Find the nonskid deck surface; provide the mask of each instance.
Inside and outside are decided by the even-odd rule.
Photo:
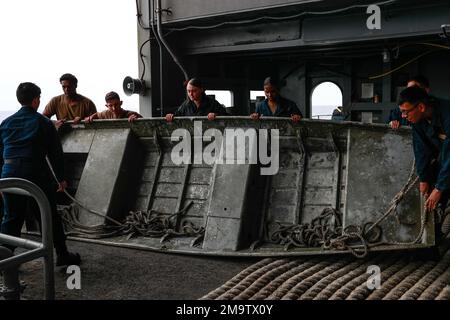
[[[370,256],[365,259],[357,259],[353,257],[322,257],[287,259],[266,258],[244,270],[228,281],[202,298],[202,300],[262,300],[266,299],[273,300],[442,300],[450,300],[450,252],[447,247],[441,248],[441,258],[436,257],[436,252],[429,251],[401,253],[384,253]],[[377,283],[374,279],[376,267],[381,272],[379,286],[375,287]]]
[[[67,244],[71,251],[78,252],[82,256],[81,273],[81,290],[69,290],[66,283],[69,276],[64,268],[55,268],[56,299],[61,300],[185,300],[198,299],[219,286],[234,275],[259,260],[256,259],[223,259],[166,254],[71,241]],[[43,262],[38,259],[20,266],[20,281],[24,281],[27,285],[21,299],[36,300],[43,299]]]
[[[159,253],[100,245],[73,241],[69,241],[70,249],[79,252],[84,260],[81,266],[81,290],[69,290],[66,283],[69,276],[64,269],[55,270],[56,298],[66,300],[144,299],[157,300],[166,299],[170,300],[213,299],[225,300],[234,299],[291,299],[295,300],[330,299],[401,299],[450,300],[450,252],[447,244],[441,248],[441,257],[436,259],[430,251],[417,251],[398,253],[374,253],[363,259],[357,259],[349,255],[282,258],[247,258],[243,259],[202,257]],[[20,269],[20,280],[26,282],[27,286],[22,296],[23,299],[43,299],[42,275],[43,261],[37,260],[23,265]],[[368,266],[379,266],[381,273],[381,286],[379,290],[369,290],[366,283],[371,275],[368,271]]]

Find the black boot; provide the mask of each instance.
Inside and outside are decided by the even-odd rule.
[[[81,258],[79,254],[78,253],[74,253],[66,252],[67,253],[57,255],[56,266],[63,266],[76,265],[80,265],[81,263]]]

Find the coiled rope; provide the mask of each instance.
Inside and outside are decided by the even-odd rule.
[[[223,299],[312,300],[359,300],[363,299],[374,300],[420,299],[433,300],[450,299],[450,251],[447,250],[440,261],[416,259],[411,253],[387,253],[379,254],[366,261],[349,257],[338,258],[334,257],[283,259],[278,260],[268,259],[263,260],[248,268],[220,287],[201,298],[202,300],[215,299]],[[374,265],[379,266],[381,271],[380,278],[380,285],[378,289],[369,288],[368,283],[371,275],[368,271],[368,267]]]
[[[74,203],[70,206],[62,207],[61,216],[66,230],[66,234],[70,236],[78,236],[93,239],[98,239],[124,235],[128,235],[127,240],[133,237],[139,236],[156,238],[160,237],[162,242],[171,237],[187,237],[196,236],[195,243],[204,236],[204,227],[197,227],[191,221],[183,220],[178,227],[181,218],[189,209],[193,202],[191,201],[181,210],[172,214],[165,213],[154,210],[130,212],[122,223],[104,214],[88,208],[79,201],[64,190],[65,195]],[[79,208],[82,208],[90,213],[100,217],[114,225],[103,224],[95,226],[87,226],[82,224],[79,220]],[[48,157],[46,157],[47,164],[56,182],[59,183]]]
[[[140,236],[144,237],[161,238],[161,242],[170,237],[193,237],[191,236],[202,237],[204,234],[204,228],[195,226],[192,222],[185,220],[181,222],[180,227],[177,228],[177,223],[193,203],[190,201],[187,206],[178,212],[170,215],[153,210],[145,211],[130,212],[123,223],[119,225],[108,225],[104,224],[96,226],[88,226],[81,224],[78,218],[79,209],[74,205],[62,208],[62,219],[67,230],[66,234],[70,236],[77,236],[94,239],[98,239],[123,235],[127,235],[127,240],[131,238]]]
[[[409,242],[381,242],[382,231],[380,224],[389,216],[394,214],[398,222],[402,223],[396,213],[398,205],[411,190],[418,181],[418,178],[415,173],[415,160],[412,165],[407,181],[401,189],[394,197],[391,201],[388,208],[383,215],[374,222],[368,222],[362,226],[350,225],[343,228],[341,220],[341,214],[336,209],[330,208],[324,209],[320,215],[312,220],[311,223],[306,223],[286,226],[276,222],[275,229],[268,234],[268,241],[272,243],[284,245],[284,249],[288,251],[290,247],[321,247],[326,250],[350,251],[356,258],[363,258],[367,256],[370,248],[381,245],[406,245],[415,244],[421,241],[426,226],[427,218],[427,212],[421,213],[420,229],[418,234],[415,239]]]

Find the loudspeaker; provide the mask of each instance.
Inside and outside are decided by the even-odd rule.
[[[129,76],[128,76],[124,78],[123,85],[123,90],[126,95],[129,96],[133,94],[138,94],[142,95],[144,94],[146,89],[144,81],[139,79],[134,79]]]

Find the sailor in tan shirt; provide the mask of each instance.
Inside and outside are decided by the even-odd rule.
[[[57,119],[55,126],[58,128],[66,121],[73,120],[75,124],[80,122],[80,120],[97,112],[95,105],[91,100],[77,93],[76,90],[78,81],[76,77],[71,74],[65,74],[59,79],[65,94],[52,98],[43,111],[43,115],[50,118],[55,114]]]
[[[128,121],[131,122],[138,118],[143,118],[139,113],[122,109],[123,100],[121,102],[119,95],[113,91],[106,94],[105,98],[107,110],[100,112],[95,113],[90,116],[85,118],[85,122],[91,122],[95,119],[117,119],[128,118]]]

